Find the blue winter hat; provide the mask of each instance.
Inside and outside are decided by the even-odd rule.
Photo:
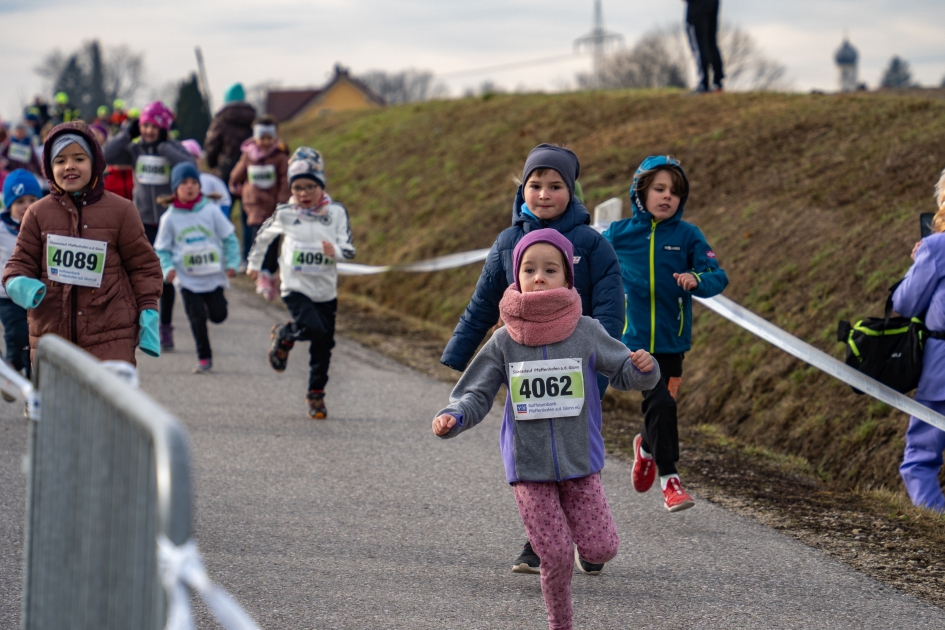
[[[224,95],[224,103],[227,103],[245,100],[245,92],[241,83],[235,83],[227,89]]]
[[[190,178],[200,181],[200,174],[196,165],[192,162],[188,161],[178,163],[174,166],[171,172],[171,191],[176,194],[176,189],[185,179]]]
[[[547,144],[540,144],[531,151],[527,157],[523,171],[522,184],[526,183],[532,172],[538,169],[549,168],[558,172],[563,179],[572,197],[575,189],[575,182],[578,178],[580,173],[580,163],[575,153],[565,148]]]
[[[5,208],[9,209],[12,204],[20,198],[27,195],[31,195],[38,198],[42,196],[42,192],[39,184],[34,175],[30,172],[24,169],[16,169],[9,174],[6,178],[3,185],[3,200]]]

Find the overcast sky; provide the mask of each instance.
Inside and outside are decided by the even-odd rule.
[[[334,63],[341,62],[355,73],[373,69],[398,70],[412,67],[442,73],[569,54],[574,40],[591,29],[594,0],[472,0],[271,0],[266,2],[186,0],[153,0],[143,3],[120,0],[0,0],[0,116],[11,117],[44,85],[33,69],[52,48],[68,52],[95,37],[106,46],[124,44],[144,53],[149,87],[136,100],[143,102],[163,87],[195,70],[194,45],[203,49],[216,107],[226,87],[237,80],[249,86],[274,79],[286,86],[319,86],[329,77]],[[945,3],[941,0],[722,0],[722,19],[751,32],[766,55],[785,65],[795,90],[836,90],[837,74],[832,58],[846,31],[861,55],[860,78],[874,88],[890,58],[897,53],[910,63],[915,79],[926,85],[939,85],[945,75]],[[447,83],[454,96],[489,79],[506,88],[554,90],[573,83],[575,73],[590,69],[587,56],[555,63],[448,79]],[[630,44],[649,29],[683,21],[685,4],[680,0],[603,0],[605,28],[623,35]]]

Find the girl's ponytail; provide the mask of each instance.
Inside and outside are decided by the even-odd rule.
[[[935,233],[945,232],[945,171],[944,169],[935,188],[935,198],[938,209],[932,221],[932,232]]]

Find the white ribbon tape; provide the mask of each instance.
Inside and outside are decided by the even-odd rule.
[[[164,630],[193,630],[194,626],[187,587],[199,594],[210,610],[215,618],[225,630],[261,630],[254,621],[229,594],[209,580],[195,542],[191,539],[181,546],[177,546],[162,534],[158,539],[158,559],[160,576],[168,597],[167,620]]]
[[[430,272],[460,267],[485,260],[491,248],[488,248],[447,255],[423,261],[398,265],[376,266],[348,263],[338,263],[338,274],[343,275],[369,275],[393,271],[422,272]]]
[[[694,298],[699,303],[782,350],[859,390],[900,410],[945,431],[945,417],[885,385],[867,376],[818,349],[791,335],[724,296],[717,296],[709,299]]]

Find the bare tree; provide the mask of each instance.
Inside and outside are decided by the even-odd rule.
[[[630,49],[609,56],[596,74],[581,74],[577,76],[578,85],[583,88],[617,89],[621,88],[676,87],[686,88],[692,85],[696,72],[687,35],[682,24],[657,29],[645,35]],[[726,77],[726,88],[734,90],[769,90],[788,89],[789,85],[785,79],[786,68],[778,62],[765,57],[750,34],[736,26],[723,23],[719,39]]]
[[[357,78],[392,105],[422,101],[443,96],[448,92],[444,83],[436,81],[432,72],[423,70],[410,69],[393,73],[380,70],[368,71]]]
[[[86,79],[89,89],[101,89],[109,104],[118,98],[131,101],[143,86],[144,64],[144,54],[132,51],[127,45],[109,46],[103,56],[97,41],[93,40],[83,44],[81,48],[66,55],[59,48],[49,53],[34,70],[40,76],[48,81],[51,89],[57,84],[70,67],[81,72]]]

